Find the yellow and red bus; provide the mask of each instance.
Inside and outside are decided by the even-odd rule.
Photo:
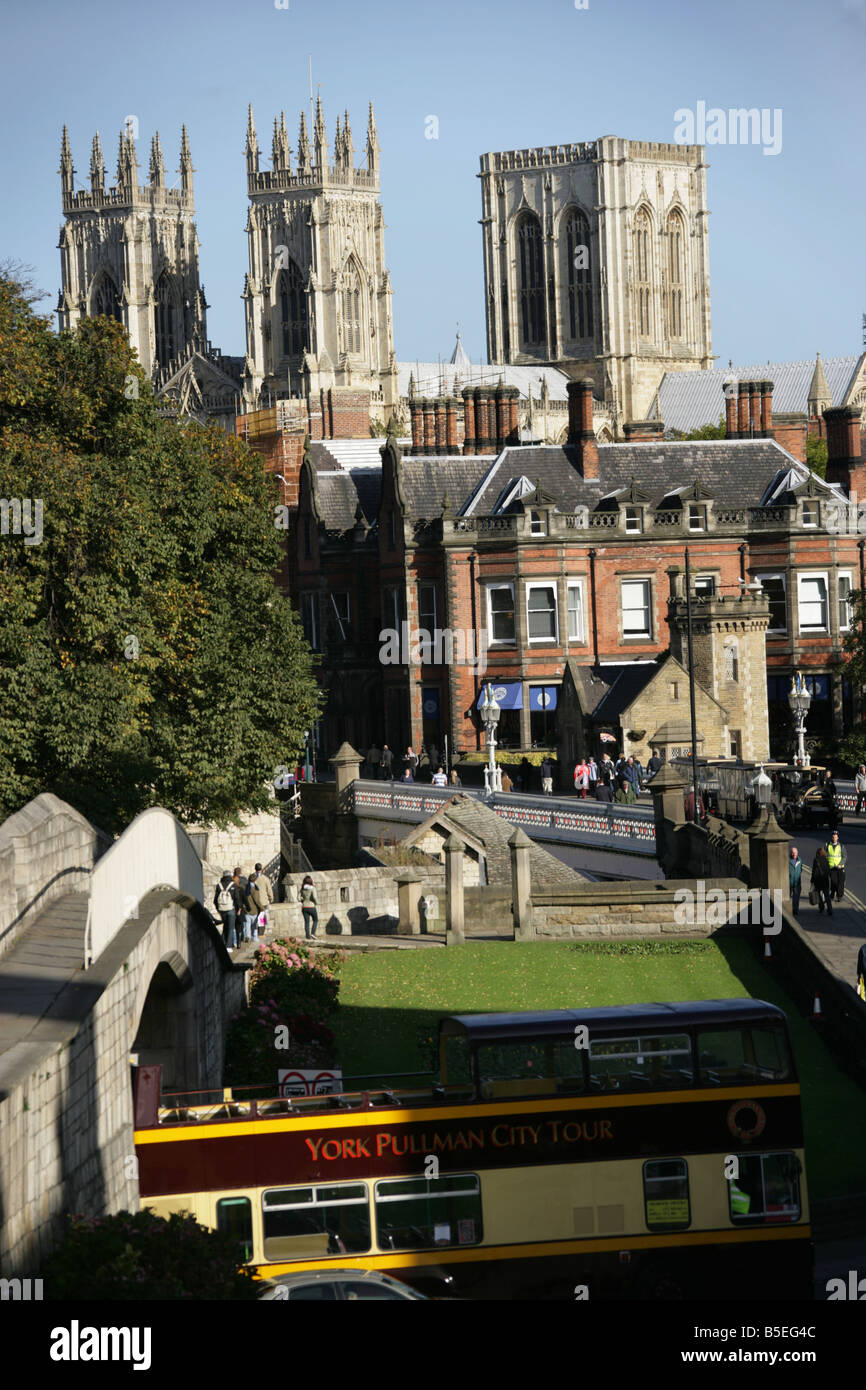
[[[157,1069],[143,1068],[136,1090],[136,1142],[141,1203],[161,1215],[187,1210],[205,1225],[234,1233],[245,1258],[261,1277],[330,1266],[382,1270],[427,1293],[472,1298],[811,1298],[812,1257],[799,1088],[785,1017],[776,1006],[748,998],[565,1011],[451,1016],[440,1023],[440,1079],[427,1087],[373,1090],[303,1098],[238,1101],[228,1090],[212,1103],[159,1105]]]

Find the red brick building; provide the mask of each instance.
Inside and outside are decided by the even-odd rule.
[[[466,402],[466,446],[458,453],[450,402],[418,402],[413,409],[413,448],[403,457],[391,441],[382,450],[382,468],[336,470],[314,445],[301,467],[297,563],[301,612],[309,640],[323,654],[322,679],[330,693],[322,729],[326,755],[346,739],[361,749],[384,739],[395,750],[448,739],[455,752],[484,746],[476,705],[485,678],[505,689],[499,739],[519,749],[555,745],[557,696],[566,662],[597,670],[609,686],[611,673],[629,663],[655,660],[671,646],[667,614],[673,574],[682,570],[687,545],[697,594],[734,598],[756,583],[770,596],[766,667],[771,736],[795,668],[807,674],[814,696],[807,729],[814,735],[837,733],[852,719],[854,697],[843,672],[842,641],[851,621],[850,594],[863,586],[864,544],[840,517],[849,492],[866,493],[858,410],[846,406],[825,412],[830,460],[824,482],[775,438],[771,382],[742,382],[725,403],[729,436],[724,440],[670,442],[660,421],[627,424],[626,442],[599,446],[592,430],[592,383],[569,383],[569,436],[565,446],[516,446],[509,390],[476,390]],[[484,672],[471,659],[486,648]]]

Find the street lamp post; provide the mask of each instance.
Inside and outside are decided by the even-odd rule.
[[[796,722],[798,738],[798,762],[801,767],[808,768],[810,764],[810,758],[805,748],[805,724],[811,702],[811,695],[800,672],[796,672],[792,678],[792,683],[788,698],[789,705]]]
[[[492,686],[487,682],[484,693],[484,698],[480,707],[480,713],[487,740],[488,750],[488,764],[485,768],[485,796],[489,797],[502,790],[501,779],[501,771],[497,766],[495,760],[495,735],[500,715],[500,708],[494,697]]]
[[[772,799],[772,780],[765,771],[763,764],[761,764],[758,772],[751,784],[754,792],[756,805],[756,815],[765,821]]]

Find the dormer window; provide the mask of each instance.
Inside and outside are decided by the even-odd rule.
[[[706,510],[704,506],[699,503],[689,503],[687,515],[688,519],[688,529],[691,531],[704,531],[706,528]]]
[[[819,505],[817,501],[811,500],[803,501],[802,508],[802,524],[804,528],[813,528],[818,526],[819,516]]]
[[[642,533],[642,509],[637,506],[625,506],[625,531],[630,534]]]
[[[534,510],[530,512],[530,530],[532,535],[547,535],[547,519],[545,514]]]

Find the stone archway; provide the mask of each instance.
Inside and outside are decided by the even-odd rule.
[[[158,963],[151,977],[131,1051],[138,1056],[139,1065],[162,1065],[162,1091],[194,1091],[198,1084],[198,1069],[195,989],[190,969],[177,951],[170,951]]]

